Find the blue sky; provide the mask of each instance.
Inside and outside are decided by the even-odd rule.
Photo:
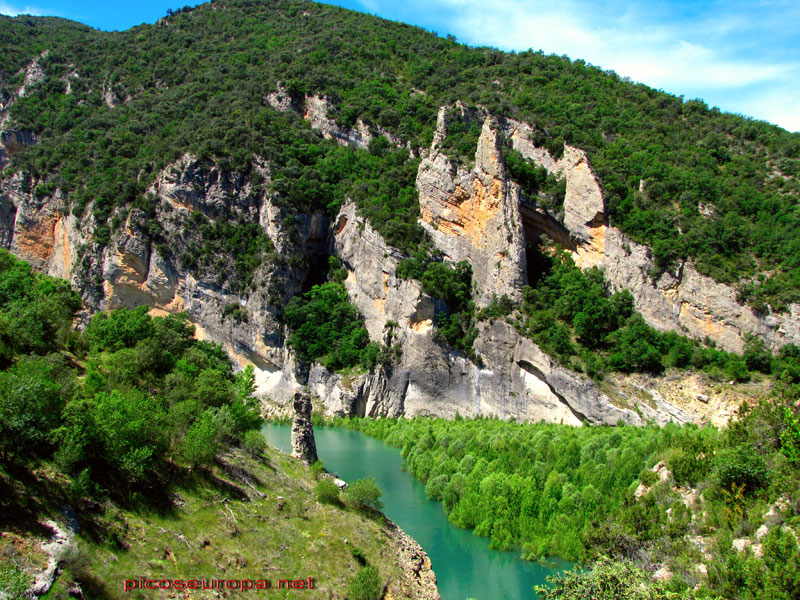
[[[792,131],[800,131],[800,0],[712,0],[703,2],[679,0],[594,0],[404,0],[332,0],[334,4],[425,27],[442,35],[452,32],[461,42],[510,50],[541,49],[548,53],[567,54],[657,88],[689,98],[701,98],[713,106],[776,123]],[[167,9],[194,3],[157,0],[109,3],[90,0],[32,0],[28,3],[11,0],[0,0],[0,13],[56,15],[76,20],[105,30],[122,29],[144,22],[152,22],[164,15]]]

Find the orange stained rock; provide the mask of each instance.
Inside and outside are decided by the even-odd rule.
[[[53,214],[45,216],[40,220],[27,229],[21,229],[14,235],[14,242],[19,250],[20,258],[27,259],[34,258],[44,261],[48,260],[52,253],[55,242],[55,228],[59,219],[58,215]]]
[[[485,248],[487,243],[485,230],[488,222],[499,212],[502,200],[502,181],[498,178],[493,178],[489,186],[485,186],[479,177],[475,177],[473,181],[473,190],[472,194],[459,185],[452,196],[446,199],[445,204],[437,215],[431,208],[431,201],[421,204],[421,216],[424,221],[433,225],[440,231],[446,234],[460,236],[468,238],[472,245],[478,248]]]
[[[586,269],[594,266],[598,266],[603,260],[605,256],[605,246],[607,227],[605,224],[589,228],[590,237],[586,243],[579,245],[573,254],[573,258],[577,266],[582,269]]]

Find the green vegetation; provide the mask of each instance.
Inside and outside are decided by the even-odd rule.
[[[383,587],[379,573],[375,567],[367,565],[361,568],[352,580],[348,586],[348,597],[354,600],[378,600],[382,597]]]
[[[800,230],[795,209],[800,188],[800,135],[635,84],[585,62],[531,51],[508,54],[492,48],[471,48],[415,28],[329,6],[295,1],[218,0],[187,11],[175,11],[155,25],[143,25],[124,32],[102,32],[60,19],[24,17],[0,19],[0,38],[9,50],[0,59],[0,84],[6,93],[22,85],[25,67],[46,48],[39,62],[48,78],[12,104],[11,113],[17,124],[42,136],[39,145],[15,155],[13,168],[31,173],[30,186],[43,194],[56,188],[66,191],[75,212],[91,208],[97,220],[96,240],[104,242],[118,209],[140,200],[158,171],[187,151],[215,160],[220,166],[247,176],[255,154],[270,161],[273,192],[298,213],[318,206],[332,213],[347,196],[355,197],[361,210],[390,243],[412,253],[421,241],[413,183],[416,165],[405,150],[395,150],[378,141],[362,152],[339,147],[310,131],[296,114],[276,114],[263,100],[280,80],[296,102],[308,94],[326,94],[334,104],[331,115],[341,127],[352,127],[360,119],[420,148],[430,144],[438,108],[459,100],[528,122],[535,128],[534,142],[558,156],[565,142],[586,150],[601,181],[614,224],[652,248],[660,268],[689,256],[703,273],[740,287],[741,297],[759,310],[780,309],[800,298]],[[475,128],[454,118],[447,150],[470,159],[474,152]]]
[[[800,359],[796,345],[787,345],[774,358],[759,339],[749,337],[743,355],[732,354],[672,332],[660,332],[645,323],[641,315],[633,311],[633,298],[626,290],[610,293],[601,271],[594,267],[585,271],[576,267],[569,254],[548,249],[541,250],[534,248],[528,252],[531,286],[523,287],[523,303],[513,317],[516,328],[566,365],[599,380],[607,371],[660,373],[667,368],[692,368],[702,370],[717,380],[749,381],[751,370],[786,378],[787,382],[800,381]],[[513,306],[501,300],[481,312],[478,318],[496,318],[510,314]]]
[[[595,600],[676,600],[692,598],[689,593],[683,594],[670,592],[665,584],[652,582],[649,575],[631,563],[613,561],[603,558],[595,563],[591,571],[585,572],[576,570],[548,577],[549,586],[536,586],[536,591],[540,600],[584,600],[588,598]]]
[[[182,268],[190,268],[201,274],[215,274],[218,286],[228,282],[234,291],[238,293],[254,288],[253,276],[256,269],[262,263],[276,260],[276,254],[272,242],[262,227],[255,223],[232,223],[220,220],[210,221],[198,211],[191,216],[192,227],[184,230],[190,237],[188,248],[178,257]],[[245,313],[234,311],[222,313],[226,316],[232,315],[237,322],[247,318]],[[162,248],[166,243],[161,241]]]
[[[211,464],[220,450],[243,441],[245,434],[259,427],[260,419],[253,393],[252,367],[234,376],[228,358],[219,346],[193,339],[193,329],[184,315],[150,318],[146,305],[133,310],[122,309],[96,314],[82,334],[71,329],[72,319],[80,304],[64,282],[31,272],[31,268],[3,250],[0,254],[0,319],[7,334],[4,347],[5,368],[0,374],[0,457],[7,466],[39,460],[54,460],[63,471],[73,476],[73,487],[81,494],[127,498],[138,495],[142,485],[164,474],[176,458],[190,465]]]
[[[540,205],[558,214],[562,211],[566,192],[566,179],[549,174],[545,168],[536,166],[531,160],[523,157],[521,153],[513,149],[506,139],[503,149],[503,155],[508,177],[520,185],[522,193],[530,200],[536,201]]]
[[[563,575],[555,587],[567,599],[579,589],[590,589],[611,578],[633,584],[640,579],[639,568],[650,574],[663,564],[674,574],[668,589],[675,593],[697,586],[695,597],[790,599],[800,587],[800,576],[795,568],[800,550],[792,532],[773,526],[763,541],[763,556],[732,549],[733,538],[753,536],[770,506],[781,496],[789,499],[787,522],[795,532],[800,521],[796,511],[800,474],[787,457],[785,440],[792,439],[800,385],[779,385],[775,397],[754,407],[742,406],[739,416],[725,431],[697,426],[595,427],[577,428],[552,424],[519,424],[489,419],[447,421],[438,419],[335,419],[334,425],[357,429],[402,449],[410,473],[425,483],[427,496],[442,503],[451,523],[490,539],[490,548],[521,549],[522,556],[532,561],[551,554],[590,564],[604,555],[613,560],[588,575]],[[665,587],[656,586],[642,591],[652,595],[618,597],[671,598]],[[650,469],[664,460],[672,479],[665,483]],[[703,495],[698,506],[683,501],[687,485]],[[700,576],[694,566],[705,562],[709,577]],[[702,539],[708,556],[691,539]]]
[[[380,499],[382,493],[375,482],[374,478],[371,477],[352,481],[344,491],[343,496],[344,503],[349,509],[369,513],[380,510],[383,505]]]
[[[261,420],[253,394],[255,377],[251,366],[235,374],[221,346],[193,339],[193,329],[184,315],[151,318],[147,306],[96,314],[81,334],[70,328],[79,303],[64,282],[32,272],[28,266],[0,250],[0,318],[6,333],[0,390],[0,554],[7,563],[0,571],[0,591],[10,598],[21,598],[33,571],[44,568],[45,557],[34,540],[46,535],[39,521],[48,518],[64,523],[63,506],[72,507],[81,526],[76,545],[63,560],[51,598],[67,598],[72,581],[79,583],[86,597],[123,598],[120,582],[138,572],[160,579],[187,579],[186,564],[204,578],[230,578],[231,565],[235,565],[237,577],[255,579],[305,579],[312,576],[319,594],[352,588],[353,597],[374,598],[384,588],[378,572],[396,580],[403,575],[390,552],[387,556],[379,511],[381,493],[372,479],[353,482],[340,503],[338,487],[328,478],[318,480],[317,502],[307,491],[324,468],[320,462],[309,469],[269,448],[260,432]],[[360,549],[355,557],[343,535]],[[23,322],[18,314],[38,316]],[[273,593],[286,598],[295,590]],[[353,580],[347,574],[360,568]]]
[[[315,490],[316,498],[321,503],[337,505],[340,502],[339,497],[339,488],[330,478],[322,478],[317,482]]]
[[[66,558],[48,598],[67,600],[72,582],[77,582],[87,598],[123,599],[138,595],[138,591],[123,592],[123,581],[139,574],[156,579],[268,579],[276,589],[280,580],[313,579],[314,591],[304,593],[310,597],[339,594],[349,589],[354,575],[368,564],[385,578],[378,583],[399,581],[404,575],[394,552],[388,550],[383,520],[319,502],[307,491],[314,483],[313,473],[298,462],[270,447],[256,460],[239,450],[229,449],[219,454],[216,462],[205,469],[189,469],[177,462],[148,494],[147,502],[131,505],[105,500],[98,502],[76,499],[65,476],[45,461],[12,471],[0,466],[0,483],[3,487],[0,550],[4,563],[0,570],[0,590],[21,592],[30,581],[31,568],[44,568],[43,556],[31,541],[43,533],[34,516],[62,521],[61,506],[71,504],[82,529],[76,537],[77,549]],[[298,590],[273,589],[266,595],[276,598],[297,598]],[[373,578],[364,578],[362,589],[369,590]]]
[[[482,125],[479,121],[470,119],[468,114],[462,117],[459,108],[452,108],[447,111],[446,118],[446,136],[440,146],[440,150],[450,158],[464,163],[471,168],[474,164],[475,155]]]
[[[358,364],[367,369],[374,367],[379,351],[379,345],[370,341],[367,331],[363,326],[363,320],[356,307],[349,302],[346,290],[342,284],[331,282],[313,286],[311,290],[301,296],[295,296],[285,308],[284,319],[291,331],[287,342],[303,361],[317,361],[333,371]]]
[[[411,278],[419,280],[425,293],[446,303],[447,310],[438,312],[435,318],[435,338],[460,351],[472,358],[476,358],[471,346],[477,336],[475,325],[475,306],[472,300],[472,266],[465,260],[452,265],[436,261],[418,253],[413,257],[399,262],[395,274],[401,278]]]

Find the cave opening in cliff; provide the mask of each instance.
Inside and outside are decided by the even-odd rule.
[[[327,251],[310,252],[307,256],[308,264],[308,273],[302,285],[302,293],[307,292],[316,285],[320,285],[327,282],[330,269],[330,265],[329,261],[330,255]]]
[[[575,250],[575,245],[566,228],[550,214],[541,208],[523,201],[520,207],[520,212],[522,219],[525,244],[526,272],[526,284],[535,287],[536,283],[549,272],[551,265],[550,251],[555,247],[559,247],[570,250]]]

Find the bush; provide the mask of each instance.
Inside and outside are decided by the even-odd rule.
[[[339,488],[331,479],[326,477],[319,480],[317,483],[315,490],[317,501],[324,504],[330,504],[335,505],[339,503]]]
[[[321,460],[317,460],[310,466],[310,470],[315,479],[319,479],[320,475],[326,472],[326,470],[324,465]]]
[[[244,450],[253,457],[256,458],[262,455],[266,449],[267,445],[263,435],[259,430],[254,429],[248,431],[245,433],[242,445]]]
[[[360,479],[352,482],[343,492],[344,502],[349,509],[361,511],[380,510],[384,504],[379,500],[382,495],[381,491],[375,482],[374,478],[370,477],[364,479]]]
[[[733,485],[744,486],[745,492],[750,492],[766,486],[768,482],[768,468],[765,460],[750,444],[742,444],[737,447],[724,449],[717,456],[716,463],[720,483],[724,488],[732,489]]]
[[[0,454],[5,462],[13,455],[28,452],[37,453],[46,448],[49,433],[59,422],[64,405],[64,401],[60,394],[60,386],[53,381],[53,370],[44,359],[26,358],[10,369],[0,373],[0,430],[3,434],[0,438]]]
[[[667,591],[663,583],[654,583],[646,573],[631,563],[613,561],[604,557],[594,565],[591,571],[582,572],[577,570],[565,572],[555,576],[548,576],[547,580],[552,586],[536,586],[535,589],[542,600],[582,600],[588,598],[595,600],[666,600],[677,596]]]
[[[348,587],[348,597],[352,600],[378,600],[381,598],[383,587],[379,574],[376,568],[372,566],[366,566],[361,568],[354,578],[351,581]]]
[[[216,456],[218,449],[217,439],[218,435],[217,428],[215,422],[215,414],[208,409],[203,415],[187,432],[184,438],[181,450],[183,457],[193,466],[212,463]]]
[[[693,452],[688,452],[682,448],[673,448],[668,451],[666,458],[667,466],[672,473],[675,481],[678,485],[693,485],[706,476],[707,472],[707,461],[704,459],[699,459]]]
[[[441,501],[443,492],[449,481],[449,476],[445,474],[441,474],[428,480],[425,489],[426,497],[435,501]]]

